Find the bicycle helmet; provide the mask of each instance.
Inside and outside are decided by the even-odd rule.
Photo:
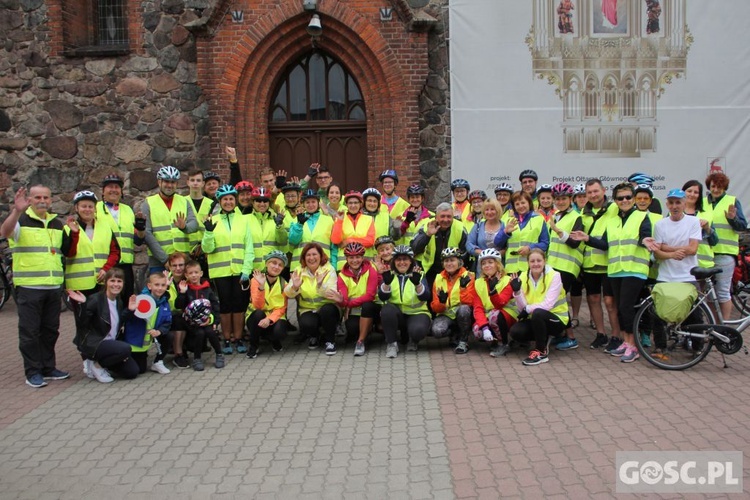
[[[414,252],[412,248],[408,245],[397,245],[394,250],[392,256],[394,260],[399,256],[407,256],[414,261]]]
[[[495,187],[494,191],[495,193],[496,194],[500,192],[507,192],[512,194],[514,191],[513,187],[509,184],[504,182]]]
[[[541,184],[537,189],[536,194],[538,195],[544,192],[547,192],[552,193],[553,191],[553,186],[550,184]]]
[[[360,191],[351,190],[345,194],[344,199],[344,203],[345,203],[351,198],[356,198],[361,203],[363,203],[363,198],[362,193],[358,192]]]
[[[93,201],[95,204],[98,200],[95,194],[91,191],[86,190],[76,193],[73,199],[73,203],[76,204],[81,201],[86,200]]]
[[[654,195],[651,185],[647,184],[639,184],[635,187],[634,191],[634,195],[637,195],[639,193],[647,193],[653,199]]]
[[[424,196],[425,194],[425,188],[419,184],[416,184],[416,183],[409,186],[406,191],[407,195],[420,195]]]
[[[382,197],[381,192],[374,188],[366,188],[362,193],[363,200],[367,198],[368,196],[372,196],[376,198],[378,202],[380,202]]]
[[[297,183],[291,182],[287,182],[281,189],[282,193],[285,193],[291,191],[295,191],[300,192],[302,191],[302,187]]]
[[[361,243],[357,242],[351,242],[346,245],[344,249],[344,256],[364,256],[365,252],[365,247]]]
[[[534,170],[530,169],[525,169],[520,173],[519,177],[519,181],[521,181],[525,178],[531,178],[536,181],[538,180],[538,176],[537,174]]]
[[[320,201],[320,197],[317,191],[313,189],[308,189],[306,190],[305,190],[302,196],[302,201],[304,201],[308,199],[313,198]]]
[[[553,185],[551,192],[554,197],[568,196],[572,196],[574,193],[574,189],[570,184],[563,182]]]
[[[232,195],[237,196],[237,191],[234,186],[228,184],[224,184],[217,189],[215,197],[217,201],[227,195]]]
[[[478,262],[481,263],[485,259],[494,259],[500,263],[502,263],[502,256],[500,252],[494,248],[487,248],[480,253],[478,257]]]
[[[387,236],[381,236],[376,239],[374,243],[374,248],[378,249],[377,248],[381,245],[386,244],[394,244],[394,241],[392,237],[385,235]]]
[[[284,267],[288,266],[288,259],[285,253],[284,253],[279,250],[273,250],[263,256],[264,263],[273,258],[280,259],[283,263]]]
[[[487,200],[487,196],[485,192],[482,190],[475,190],[470,192],[468,197],[469,201],[472,201],[476,199],[480,199],[483,201]]]
[[[469,190],[470,186],[469,182],[464,179],[459,178],[452,181],[450,186],[451,190],[451,191],[455,191],[455,189],[462,188]]]
[[[124,186],[124,182],[122,178],[116,174],[109,174],[104,177],[101,184],[102,188],[110,184],[118,184],[121,188]]]
[[[204,182],[208,181],[209,180],[215,180],[221,183],[221,178],[218,173],[208,170],[210,171],[207,171],[203,172],[203,176]]]
[[[252,192],[252,197],[254,201],[265,200],[270,202],[270,195],[267,189],[263,187],[255,187]]]
[[[172,166],[162,166],[157,173],[157,179],[161,180],[172,181],[176,181],[180,179],[180,173],[178,169]]]
[[[254,187],[252,183],[248,181],[242,181],[238,182],[235,186],[235,188],[238,193],[240,192],[253,191]]]
[[[634,173],[626,180],[629,182],[637,185],[646,184],[652,186],[654,182],[654,178],[646,174],[642,173]]]
[[[192,301],[186,306],[183,312],[183,318],[189,325],[196,326],[206,323],[210,318],[212,311],[211,303],[208,299],[200,298]]]
[[[579,183],[581,184],[577,184],[574,188],[574,195],[582,194],[586,194],[586,187],[584,183]]]
[[[379,176],[379,181],[382,183],[385,178],[392,178],[394,181],[394,183],[398,184],[398,176],[395,170],[391,169],[390,169],[383,171]]]
[[[460,249],[455,247],[448,247],[443,249],[441,253],[441,260],[444,260],[453,257],[460,259],[462,259],[462,253]]]

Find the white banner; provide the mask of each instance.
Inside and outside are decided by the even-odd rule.
[[[452,177],[468,179],[474,189],[486,189],[489,194],[497,183],[505,181],[520,189],[518,174],[527,167],[538,171],[540,183],[568,182],[575,184],[597,176],[610,188],[637,171],[656,177],[655,194],[663,200],[668,189],[680,187],[689,179],[704,181],[711,168],[723,170],[730,178],[729,192],[739,198],[746,214],[750,214],[750,177],[746,162],[750,161],[750,36],[750,3],[746,0],[722,0],[709,10],[706,3],[684,0],[450,0],[450,38],[452,129]]]

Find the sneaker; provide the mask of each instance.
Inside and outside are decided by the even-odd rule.
[[[92,361],[90,368],[92,374],[92,378],[95,378],[98,382],[103,383],[110,383],[114,381],[114,380],[108,370],[100,366],[96,363]]]
[[[308,343],[308,348],[312,350],[316,349],[318,347],[319,343],[319,342],[318,338],[314,337],[310,337]]]
[[[216,354],[214,366],[216,367],[214,368],[220,369],[225,367],[225,358],[223,354]]]
[[[562,351],[577,349],[579,346],[577,339],[571,338],[566,337],[564,340],[556,345],[556,349]]]
[[[26,379],[26,384],[33,388],[39,388],[49,385],[44,380],[43,376],[40,374],[34,374]]]
[[[528,366],[541,364],[549,361],[547,353],[545,351],[544,353],[537,350],[532,350],[527,358],[522,361],[522,364]]]
[[[614,337],[610,337],[609,342],[604,348],[604,352],[607,353],[611,353],[611,351],[615,350],[620,347],[620,346],[623,342],[620,338],[616,337],[612,336]]]
[[[233,354],[233,348],[231,343],[229,340],[225,340],[224,343],[222,350],[222,354],[229,355]]]
[[[387,344],[386,353],[386,358],[396,358],[399,351],[398,342],[394,342],[392,343]]]
[[[464,354],[468,352],[468,343],[464,341],[460,341],[454,350],[456,354]]]
[[[272,344],[272,348],[273,352],[283,352],[284,349],[280,341],[274,341]]]
[[[657,348],[652,352],[651,357],[658,360],[667,361],[669,360],[669,355],[662,350],[664,349],[658,348]]]
[[[330,342],[326,342],[325,347],[325,354],[329,356],[335,355],[336,353],[336,348],[334,343]]]
[[[616,357],[623,356],[631,346],[626,342],[622,342],[617,348],[609,351],[609,354]]]
[[[70,373],[60,370],[55,368],[43,376],[43,380],[62,380],[66,379],[70,377]]]
[[[365,347],[364,342],[360,342],[358,341],[355,346],[354,352],[354,356],[363,356],[365,353]]]
[[[258,352],[259,351],[255,348],[251,348],[247,351],[246,356],[249,359],[253,359],[257,358]]]
[[[506,355],[509,350],[509,345],[505,344],[498,343],[490,352],[490,356],[493,357],[501,357]]]
[[[85,359],[87,360],[83,360],[83,373],[87,378],[94,379],[94,375],[91,371],[91,365],[93,361],[89,359]]]
[[[416,343],[410,339],[408,342],[407,347],[407,351],[414,352],[418,351],[418,347],[417,343]]]
[[[608,336],[606,334],[597,332],[595,340],[590,344],[590,349],[597,349],[605,347],[608,344],[609,340]]]
[[[204,371],[204,364],[202,359],[194,359],[192,363],[192,369],[195,371]]]
[[[176,367],[181,368],[188,368],[190,365],[188,357],[184,354],[179,354],[181,355],[176,355],[173,360],[173,363]]]
[[[621,362],[629,363],[634,361],[638,359],[640,355],[636,346],[632,346],[628,345],[626,352],[621,356]]]
[[[163,361],[158,361],[153,363],[151,367],[151,371],[161,374],[169,374],[170,370],[164,365]]]
[[[641,333],[640,335],[641,343],[642,346],[647,348],[652,346],[651,338],[649,334],[645,333]]]
[[[237,341],[235,345],[235,349],[237,353],[242,354],[247,353],[248,349],[246,345],[241,341]]]

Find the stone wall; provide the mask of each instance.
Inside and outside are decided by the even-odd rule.
[[[193,10],[186,10],[183,1],[143,2],[142,31],[134,38],[143,40],[143,45],[126,56],[110,57],[66,57],[54,49],[62,35],[57,22],[49,17],[55,6],[54,2],[38,0],[0,0],[0,40],[6,40],[0,49],[0,213],[6,212],[13,193],[19,186],[42,183],[51,187],[54,193],[53,212],[68,213],[71,198],[77,190],[92,188],[96,191],[103,176],[114,171],[126,179],[126,197],[139,199],[156,187],[155,172],[161,164],[171,164],[184,170],[205,163],[197,159],[208,156],[208,107],[197,79],[195,37],[183,26],[198,18]]]

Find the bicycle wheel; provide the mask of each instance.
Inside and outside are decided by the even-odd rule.
[[[735,308],[744,316],[750,314],[750,285],[747,285],[741,282],[738,282],[733,284],[731,292],[732,292],[732,302]]]
[[[11,295],[11,287],[7,280],[5,275],[0,269],[0,311],[9,299]]]
[[[705,303],[701,303],[688,319],[678,324],[670,324],[660,319],[656,314],[652,298],[649,297],[637,311],[634,322],[636,326],[635,339],[637,348],[641,356],[653,365],[666,370],[683,370],[698,364],[707,356],[713,345],[713,337],[707,339],[692,337],[690,333],[684,332],[684,327],[693,324],[714,324],[715,320],[713,314]],[[654,347],[643,347],[643,336],[650,338]]]

